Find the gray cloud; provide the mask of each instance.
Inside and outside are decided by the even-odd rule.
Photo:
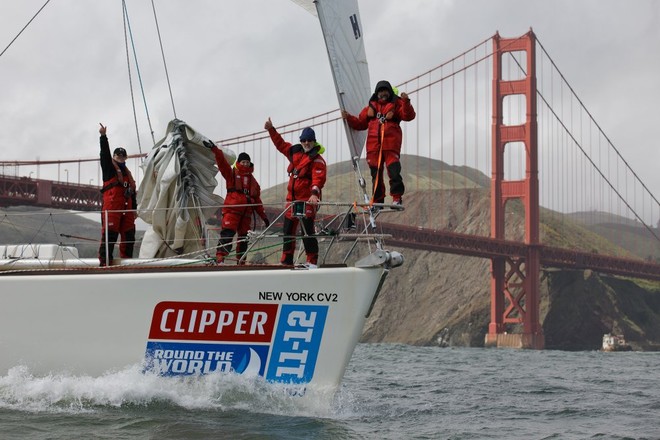
[[[531,27],[604,130],[657,197],[660,192],[658,173],[660,128],[656,116],[660,93],[660,2],[649,0],[630,2],[615,0],[512,0],[508,1],[360,0],[360,5],[372,80],[387,78],[397,84],[436,66],[498,32],[505,37],[519,36]],[[274,123],[284,123],[327,111],[337,106],[323,41],[314,17],[288,0],[182,0],[156,3],[165,52],[178,116],[209,136],[219,139],[261,130],[265,117],[272,116]],[[52,2],[0,59],[0,151],[4,160],[59,159],[96,157],[98,122],[108,124],[113,143],[125,145],[135,153],[137,148],[128,84],[120,1],[61,0]],[[152,123],[158,138],[173,115],[163,69],[150,2],[127,1]],[[42,4],[43,0],[1,1],[0,6],[0,45],[3,49]],[[143,152],[150,148],[150,139],[140,97],[136,95]]]

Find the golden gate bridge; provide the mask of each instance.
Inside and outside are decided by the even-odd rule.
[[[660,281],[660,202],[603,131],[561,73],[532,31],[518,38],[502,38],[497,34],[446,62],[397,86],[411,97],[418,118],[404,126],[403,171],[406,183],[405,210],[377,223],[382,233],[391,234],[390,245],[485,258],[491,260],[491,319],[486,345],[506,345],[508,324],[522,324],[523,332],[514,338],[521,347],[544,348],[544,339],[539,320],[539,276],[543,266],[587,270]],[[98,158],[51,161],[0,161],[0,206],[25,205],[86,211],[100,211]],[[325,199],[354,197],[359,200],[353,180],[341,166],[351,160],[338,109],[278,127],[278,131],[294,143],[302,127],[313,126],[321,143],[326,146],[326,160],[335,170],[326,184]],[[257,165],[256,174],[272,200],[285,200],[286,160],[274,150],[265,131],[260,131],[219,141],[223,146],[249,153]],[[578,225],[633,229],[646,237],[645,257],[622,249],[626,243],[618,243],[611,256],[583,248],[579,242],[562,242],[561,236]],[[490,215],[490,230],[472,228],[466,218]],[[139,183],[141,155],[135,155],[129,162]],[[216,191],[222,195],[226,191],[222,182]]]

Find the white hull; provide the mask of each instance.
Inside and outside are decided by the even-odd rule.
[[[343,267],[309,270],[200,267],[173,271],[131,271],[95,270],[82,274],[1,274],[0,283],[0,375],[17,365],[26,365],[35,376],[63,372],[96,376],[132,365],[143,363],[145,370],[165,375],[182,375],[229,371],[263,376],[267,381],[306,384],[316,387],[335,387],[339,384],[362,331],[365,318],[387,271],[383,266],[365,268]]]

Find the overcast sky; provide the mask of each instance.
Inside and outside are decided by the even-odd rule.
[[[660,197],[660,0],[565,0],[469,0],[359,0],[372,82],[384,77],[398,84],[446,61],[498,32],[504,37],[517,37],[531,28],[604,131],[653,192]],[[338,107],[324,46],[317,20],[290,0],[157,0],[156,7],[178,117],[213,139],[223,139],[260,130],[269,115],[277,126]],[[2,160],[94,158],[98,155],[98,122],[108,124],[112,145],[125,145],[131,153],[138,153],[128,83],[120,0],[52,0],[0,59],[0,151]],[[173,115],[151,8],[149,0],[127,0],[150,116],[158,140]],[[4,49],[46,0],[0,0],[0,50]],[[138,103],[143,153],[152,147],[140,97]]]

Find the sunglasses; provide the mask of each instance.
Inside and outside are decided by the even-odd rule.
[[[310,139],[301,139],[300,142],[315,142],[314,140]]]

